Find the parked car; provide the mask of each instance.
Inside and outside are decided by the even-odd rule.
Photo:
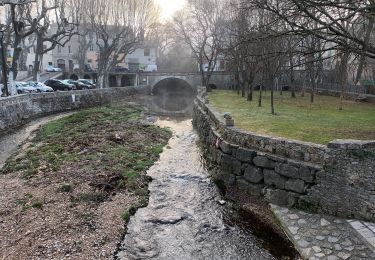
[[[72,84],[62,82],[61,80],[51,79],[50,79],[46,81],[45,80],[44,84],[50,87],[55,91],[59,90],[60,91],[64,91],[75,90],[76,88],[76,86]]]
[[[28,82],[30,86],[35,88],[37,91],[38,92],[52,92],[54,91],[53,88],[50,87],[45,85],[44,83],[40,82]]]
[[[35,88],[29,85],[29,83],[25,82],[15,82],[16,89],[18,94],[34,93],[37,92]]]
[[[87,79],[78,79],[78,81],[83,83],[84,84],[91,86],[91,88],[96,88],[96,84],[92,83],[93,82]]]
[[[118,66],[117,65],[114,69],[115,72],[129,72],[129,69],[124,67]]]
[[[60,68],[55,67],[51,66],[47,66],[46,68],[46,72],[62,72],[62,69]]]
[[[63,80],[61,81],[67,84],[70,84],[75,85],[76,89],[78,90],[91,89],[91,85],[86,84],[79,81],[69,79]]]
[[[148,65],[144,68],[144,72],[156,72],[157,70],[157,65]]]

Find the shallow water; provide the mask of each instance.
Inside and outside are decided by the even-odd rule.
[[[274,259],[267,249],[263,249],[258,239],[250,233],[245,231],[238,227],[228,225],[224,222],[225,206],[219,205],[220,195],[216,187],[211,181],[202,161],[196,143],[197,137],[192,128],[191,120],[177,122],[172,120],[158,120],[157,125],[171,127],[175,134],[168,146],[161,155],[160,160],[147,172],[153,179],[149,186],[150,194],[149,205],[145,208],[139,209],[129,222],[127,233],[121,246],[121,250],[118,255],[118,259],[250,259]]]

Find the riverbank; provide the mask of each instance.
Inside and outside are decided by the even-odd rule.
[[[119,241],[125,232],[125,225],[136,208],[146,205],[148,198],[148,183],[150,179],[145,175],[146,171],[157,159],[159,154],[171,135],[170,131],[156,127],[144,122],[140,117],[141,109],[125,104],[95,108],[79,112],[46,124],[37,131],[5,165],[0,176],[0,214],[1,218],[0,227],[0,259],[61,258],[89,259],[94,258],[111,258]]]

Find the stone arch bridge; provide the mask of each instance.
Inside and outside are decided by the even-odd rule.
[[[170,91],[181,89],[189,89],[196,93],[198,86],[201,86],[201,73],[184,73],[162,72],[143,72],[139,73],[119,72],[114,72],[109,74],[109,86],[112,87],[139,86],[137,85],[149,85],[154,93],[158,89],[162,89]],[[214,84],[218,89],[227,89],[234,81],[234,77],[232,73],[228,72],[214,72],[211,77],[210,84]],[[95,73],[86,73],[83,78],[94,79],[96,78]],[[75,75],[71,74],[70,78]]]

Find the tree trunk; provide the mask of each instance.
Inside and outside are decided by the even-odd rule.
[[[250,91],[248,96],[248,100],[251,101],[253,101],[253,94],[254,88],[254,86],[253,82],[250,86]]]
[[[290,83],[291,87],[291,96],[292,98],[296,98],[295,89],[294,75],[294,71],[292,70],[291,69],[291,74],[290,78],[291,82],[290,81],[291,85]]]
[[[343,102],[345,91],[345,86],[347,82],[347,69],[348,65],[349,53],[346,51],[343,52],[340,67],[340,86],[341,84],[340,99],[339,110],[342,110],[343,108]]]
[[[261,83],[260,87],[259,96],[258,103],[258,107],[261,107],[262,105],[262,91],[263,87]]]
[[[274,105],[274,84],[271,84],[271,114],[273,115],[275,114]]]

